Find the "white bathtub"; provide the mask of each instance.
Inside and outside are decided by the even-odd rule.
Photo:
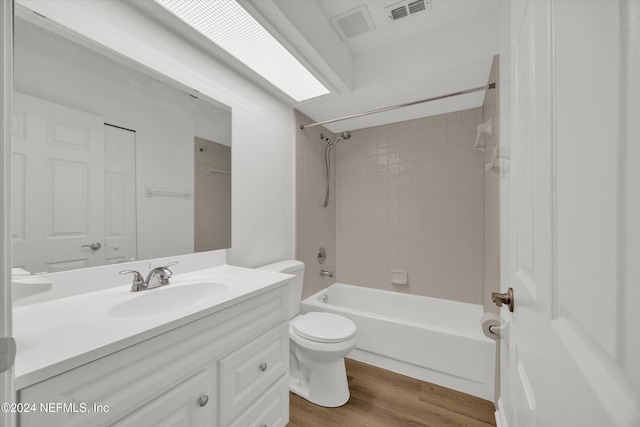
[[[356,347],[348,357],[406,375],[489,400],[494,401],[495,358],[496,342],[484,336],[481,329],[482,305],[418,296],[337,283],[301,302],[301,312],[318,311],[332,312],[349,318],[357,324],[358,342]]]

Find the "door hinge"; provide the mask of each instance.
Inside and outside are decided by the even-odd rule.
[[[13,337],[5,337],[0,339],[0,373],[4,372],[12,368],[14,364],[15,360],[16,352],[16,345],[15,341]]]

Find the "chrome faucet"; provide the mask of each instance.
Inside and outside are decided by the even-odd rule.
[[[145,281],[148,289],[154,288],[160,286],[167,285],[169,284],[169,280],[172,276],[172,271],[168,269],[169,266],[177,264],[179,262],[173,262],[161,267],[157,267],[153,269],[149,272]]]
[[[179,262],[173,262],[164,266],[153,268],[148,274],[146,280],[142,278],[142,275],[138,272],[134,270],[128,270],[120,271],[120,274],[133,274],[133,280],[131,290],[131,292],[136,292],[154,288],[169,284],[169,280],[172,276],[172,271],[168,269],[169,266],[177,264]]]
[[[333,278],[334,276],[334,275],[333,271],[330,271],[322,269],[321,271],[320,269],[320,276],[324,277],[328,277]]]

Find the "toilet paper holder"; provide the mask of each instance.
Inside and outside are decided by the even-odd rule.
[[[502,307],[503,304],[506,304],[508,307],[510,312],[514,312],[514,299],[513,290],[510,286],[506,293],[492,292],[492,300],[498,307]]]

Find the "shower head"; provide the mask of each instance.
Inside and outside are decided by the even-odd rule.
[[[347,140],[351,138],[351,132],[349,131],[344,131],[346,132],[342,132],[342,134],[333,141],[332,141],[328,138],[324,138],[325,142],[327,143],[329,147],[332,147],[336,145],[338,141],[342,139]],[[323,135],[320,136],[323,137]]]

